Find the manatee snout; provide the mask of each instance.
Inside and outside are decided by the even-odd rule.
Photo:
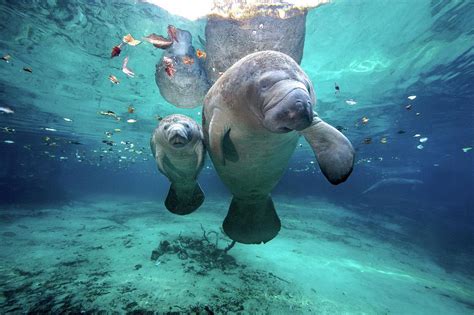
[[[301,88],[295,88],[285,95],[282,99],[278,101],[265,112],[263,123],[265,127],[271,131],[281,133],[292,131],[294,130],[299,131],[305,129],[311,125],[313,118],[313,104],[310,96],[306,90]]]
[[[168,140],[169,143],[175,147],[179,148],[184,146],[188,143],[190,142],[191,138],[185,127],[181,125],[177,124],[170,127],[169,127],[167,136]]]

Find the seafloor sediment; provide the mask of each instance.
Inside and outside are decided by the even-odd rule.
[[[461,274],[446,273],[408,239],[402,226],[379,217],[370,217],[321,201],[309,199],[288,200],[282,196],[274,198],[282,221],[282,229],[278,237],[265,245],[237,245],[225,251],[230,242],[219,229],[227,208],[227,200],[208,200],[198,211],[188,216],[176,216],[166,211],[160,202],[126,199],[119,199],[115,196],[99,196],[62,205],[39,208],[13,206],[1,209],[0,216],[1,243],[0,248],[0,313],[82,312],[89,313],[180,313],[192,312],[204,314],[219,313],[256,313],[377,314],[468,314],[474,311],[473,280]]]

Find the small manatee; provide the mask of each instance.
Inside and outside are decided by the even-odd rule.
[[[191,213],[197,209],[204,201],[204,194],[196,180],[204,164],[205,149],[203,143],[203,136],[201,127],[192,119],[183,115],[175,114],[163,118],[153,133],[150,141],[151,149],[159,170],[163,174],[170,180],[171,186],[167,197],[165,203],[166,208],[173,213],[182,215]]]
[[[181,108],[191,108],[203,105],[203,99],[209,88],[209,84],[202,60],[196,57],[195,49],[192,45],[192,35],[187,31],[176,28],[174,34],[175,38],[172,45],[166,49],[160,60],[156,65],[155,80],[161,94],[165,100],[174,105]],[[170,63],[174,70],[169,72]]]

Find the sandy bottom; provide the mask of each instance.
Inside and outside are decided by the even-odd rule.
[[[223,249],[231,243],[219,229],[230,201],[208,199],[197,212],[183,217],[170,214],[159,201],[119,199],[115,196],[99,196],[55,207],[37,209],[15,207],[3,208],[0,213],[0,313],[51,312],[121,313],[182,312],[214,313],[327,314],[474,314],[474,282],[464,276],[445,272],[428,258],[421,249],[404,240],[403,228],[392,222],[370,219],[329,203],[311,199],[290,200],[281,196],[273,197],[283,225],[278,237],[264,245],[236,245],[226,253]]]

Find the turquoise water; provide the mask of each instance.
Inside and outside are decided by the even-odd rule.
[[[307,143],[301,140],[282,178],[272,195],[283,226],[277,238],[263,245],[238,245],[226,252],[222,252],[231,241],[220,229],[231,198],[208,157],[199,178],[207,199],[198,211],[188,216],[171,215],[163,205],[170,182],[158,172],[149,147],[149,138],[160,117],[180,112],[201,123],[201,106],[190,109],[178,108],[165,101],[155,83],[155,66],[163,51],[147,43],[124,47],[120,57],[110,59],[110,51],[128,33],[139,39],[151,33],[164,34],[169,23],[192,34],[195,48],[206,49],[197,37],[205,38],[206,18],[191,21],[146,3],[131,1],[0,1],[0,56],[11,55],[0,62],[0,107],[11,109],[15,113],[0,112],[0,196],[1,272],[0,313],[157,312],[243,313],[368,314],[470,314],[474,312],[473,272],[474,250],[473,177],[474,26],[472,1],[336,1],[308,11],[302,67],[312,81],[318,99],[316,108],[321,118],[339,129],[350,139],[357,153],[352,176],[343,184],[334,187],[325,180]],[[129,65],[136,77],[129,78],[120,70],[124,56],[129,56]],[[113,110],[121,120],[99,113]],[[161,250],[159,258],[150,260],[153,250]],[[113,74],[121,81],[113,85],[108,77]],[[164,241],[170,242],[172,250],[160,248]],[[405,179],[421,182],[407,185]]]

